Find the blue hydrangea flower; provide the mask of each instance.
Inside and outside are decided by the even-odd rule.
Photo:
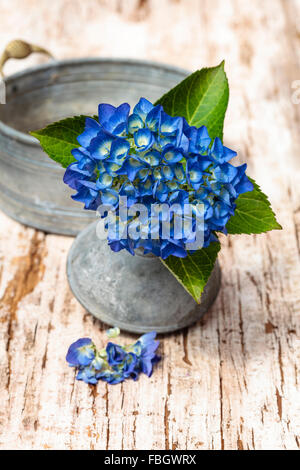
[[[89,338],[82,338],[70,345],[66,358],[66,359],[70,366],[80,367],[81,366],[89,366],[95,357],[95,349],[91,339]]]
[[[152,376],[153,366],[160,358],[156,355],[156,351],[159,345],[159,341],[155,340],[156,332],[151,332],[142,336],[132,347],[132,352],[136,355],[138,362],[138,366],[142,371],[144,373],[149,377]]]
[[[89,338],[81,338],[70,346],[67,354],[66,359],[70,366],[79,369],[75,379],[94,385],[100,380],[104,381],[110,384],[116,384],[130,378],[134,380],[138,379],[140,373],[144,373],[150,377],[153,369],[153,365],[159,361],[160,357],[156,355],[156,351],[159,345],[159,341],[155,340],[156,332],[151,332],[140,337],[135,343],[128,346],[122,346],[109,342],[104,350],[98,351],[96,347]]]
[[[123,348],[122,347],[117,345],[110,342],[109,342],[106,347],[107,357],[108,364],[111,366],[118,366],[122,364],[125,359],[126,354]]]
[[[77,192],[72,196],[75,201],[82,202],[86,210],[96,210],[102,204],[109,207],[116,214],[117,228],[120,233],[108,233],[108,244],[114,252],[125,249],[134,255],[137,248],[143,248],[145,253],[152,253],[165,259],[169,256],[186,257],[189,250],[193,251],[192,244],[195,240],[197,229],[202,236],[202,246],[206,247],[212,242],[217,241],[215,231],[226,233],[226,225],[236,208],[235,202],[239,195],[252,190],[253,186],[245,174],[246,164],[236,167],[228,162],[237,155],[234,151],[224,146],[219,138],[211,139],[205,126],[198,128],[190,126],[183,117],[172,117],[166,114],[160,105],[155,106],[146,99],[142,97],[130,113],[130,107],[126,102],[117,107],[107,104],[100,104],[98,110],[98,121],[87,117],[83,133],[77,137],[79,147],[71,151],[75,160],[67,169],[64,176],[64,182]],[[120,217],[121,210],[120,197],[126,196],[128,210],[135,204],[141,204],[147,209],[142,220],[129,215],[125,232]],[[162,203],[170,207],[178,207],[170,215],[170,232],[166,235],[163,230],[163,225],[166,221],[161,215],[155,220],[150,216]],[[191,204],[193,208],[190,218],[190,230],[180,233],[177,222],[182,213],[185,204]]]
[[[98,373],[94,368],[90,366],[85,366],[87,367],[81,367],[78,372],[76,378],[76,379],[80,381],[84,381],[85,383],[94,385],[97,384],[97,380],[98,381],[96,376]]]
[[[104,369],[104,370],[97,374],[96,375],[96,384],[98,380],[101,380],[113,385],[123,382],[125,378],[123,376],[122,371],[112,371],[108,369]]]

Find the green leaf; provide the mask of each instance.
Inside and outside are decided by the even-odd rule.
[[[156,104],[161,104],[165,112],[173,116],[180,116],[185,117],[189,125],[199,127],[203,125],[207,127],[209,134],[212,139],[216,137],[222,139],[223,133],[223,125],[229,97],[229,90],[227,78],[224,69],[224,60],[220,65],[210,68],[204,68],[193,73],[157,101]]]
[[[257,234],[269,231],[275,229],[282,229],[281,225],[277,222],[274,214],[271,208],[270,203],[266,195],[261,190],[259,186],[250,178],[248,179],[253,183],[254,187],[253,191],[241,194],[236,201],[236,206],[235,213],[228,222],[226,227],[229,234]]]
[[[30,134],[38,139],[44,151],[48,154],[50,158],[59,163],[65,168],[75,160],[71,153],[72,149],[79,147],[79,144],[76,137],[81,134],[84,130],[86,116],[75,116],[77,117],[67,118],[49,125],[42,129],[31,132]]]
[[[215,242],[210,244],[207,248],[203,248],[192,254],[190,254],[185,258],[179,258],[174,256],[170,256],[165,260],[161,260],[163,263],[172,273],[187,291],[194,298],[197,303],[200,303],[201,295],[212,271],[220,248],[220,242]]]

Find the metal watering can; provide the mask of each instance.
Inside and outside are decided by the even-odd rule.
[[[95,214],[82,210],[82,205],[73,201],[70,197],[72,192],[62,181],[64,170],[43,152],[37,140],[28,134],[29,131],[41,128],[54,121],[76,115],[95,115],[100,101],[117,105],[126,101],[133,106],[142,95],[154,101],[186,77],[187,72],[171,66],[136,60],[85,58],[71,60],[55,61],[19,72],[4,79],[6,94],[6,104],[0,104],[0,208],[11,217],[25,224],[47,232],[68,235],[76,235],[89,223],[95,220]],[[34,52],[44,53],[52,57],[48,50],[17,40],[8,44],[0,60],[0,72],[3,76],[3,65],[11,58],[23,59]]]

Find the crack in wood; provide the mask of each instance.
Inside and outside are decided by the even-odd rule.
[[[16,268],[13,278],[9,281],[2,297],[0,300],[0,309],[7,313],[7,337],[6,348],[8,360],[8,369],[6,389],[9,390],[11,377],[11,365],[10,344],[13,338],[14,330],[14,325],[16,321],[17,311],[18,306],[22,299],[34,291],[35,288],[42,279],[44,275],[45,265],[44,267],[43,259],[46,254],[45,249],[45,235],[40,235],[36,230],[29,242],[29,249],[27,254],[13,259],[12,266]]]
[[[98,439],[97,424],[96,416],[97,416],[96,404],[96,400],[98,395],[97,388],[95,385],[89,385],[90,390],[90,394],[92,398],[92,402],[91,406],[92,414],[93,415],[92,420],[93,429],[92,431],[90,427],[90,435],[89,433],[90,441],[90,450],[94,450],[95,448],[95,444],[91,441],[94,437],[96,444]]]
[[[278,414],[281,421],[282,418],[282,398],[279,392],[277,386],[276,389],[276,396],[277,404]]]
[[[109,445],[110,431],[110,427],[109,408],[109,397],[108,386],[106,382],[105,387],[106,391],[103,397],[105,401],[105,408],[106,426],[106,450],[109,450]]]
[[[192,364],[189,358],[188,353],[188,328],[185,328],[182,334],[183,338],[183,351],[184,349],[183,363],[184,361],[187,365],[192,366]]]
[[[220,422],[219,426],[220,430],[221,450],[225,449],[224,437],[223,430],[223,417],[224,419],[223,412],[223,385],[222,380],[223,382],[222,375],[222,365],[221,354],[220,333],[219,328],[217,328],[218,345],[219,363],[219,391],[220,411]]]
[[[170,397],[172,392],[170,380],[170,373],[168,373],[167,376],[167,391],[165,399],[164,414],[164,424],[165,444],[165,450],[169,450],[170,448],[169,433],[169,420],[170,414],[169,405],[168,407]]]
[[[244,330],[243,326],[242,307],[241,299],[240,294],[241,296],[240,275],[238,271],[237,275],[238,291],[239,292],[238,303],[239,323],[240,334],[241,342],[242,355],[245,356],[245,349]]]
[[[265,322],[265,332],[266,334],[270,334],[274,332],[277,327],[278,326],[275,326],[272,322],[268,320],[266,324]]]

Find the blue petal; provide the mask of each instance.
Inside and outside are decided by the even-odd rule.
[[[91,175],[90,171],[88,171],[80,170],[77,163],[72,163],[74,164],[69,165],[66,170],[63,179],[64,183],[68,185],[73,189],[77,189],[77,183],[86,178],[88,178],[89,179]]]
[[[236,176],[238,172],[237,168],[227,163],[228,164],[223,164],[218,166],[212,171],[212,175],[215,177],[216,181],[223,183],[230,183]]]
[[[178,140],[179,140],[177,135],[175,132],[175,135],[164,136],[163,134],[159,135],[157,140],[159,145],[160,145],[161,149],[165,149],[165,147],[173,146],[178,147]]]
[[[230,205],[230,194],[228,190],[223,187],[220,192],[219,197],[219,198],[227,204]]]
[[[107,161],[104,161],[104,166],[105,170],[108,174],[112,176],[116,176],[122,165],[119,164],[114,162],[109,161],[105,160]]]
[[[151,170],[147,168],[142,168],[144,169],[139,170],[138,175],[139,180],[143,183],[144,182],[146,181],[148,177],[151,172]]]
[[[156,150],[152,149],[145,154],[145,155],[140,157],[140,159],[144,161],[152,167],[158,166],[160,162],[161,158],[161,154]]]
[[[129,182],[125,182],[120,189],[119,194],[122,196],[126,196],[127,198],[128,207],[129,207],[137,201],[137,192],[134,186]]]
[[[137,114],[132,114],[128,119],[128,129],[129,133],[133,134],[133,133],[142,128],[144,128],[144,123],[140,116]]]
[[[128,177],[130,181],[133,181],[135,179],[137,172],[143,168],[144,166],[140,161],[132,157],[127,159],[122,169],[122,173],[125,172],[126,172]]]
[[[197,162],[197,164],[199,168],[201,171],[205,171],[211,164],[212,166],[212,162],[209,157],[201,156],[199,156]]]
[[[120,383],[124,381],[124,377],[123,377],[121,372],[109,371],[111,370],[104,370],[106,371],[101,371],[99,372],[101,373],[97,374],[97,378],[106,382],[112,385]]]
[[[178,204],[182,206],[185,204],[189,203],[189,194],[187,191],[181,190],[180,190],[173,192],[169,197],[169,203],[172,204]]]
[[[108,364],[111,366],[117,365],[122,363],[126,357],[126,353],[122,347],[113,343],[109,342],[106,347],[106,349]]]
[[[103,192],[102,193],[101,197],[102,203],[106,205],[110,205],[114,207],[117,207],[119,202],[119,196],[117,191],[110,189],[110,190],[106,190]]]
[[[96,166],[96,162],[91,158],[87,152],[83,152],[79,149],[74,149],[70,152],[78,162],[77,166],[79,170],[83,170],[88,172],[91,176],[94,171]]]
[[[185,134],[183,133],[182,132],[181,139],[181,140],[177,142],[178,146],[185,156],[188,154],[189,148],[189,140]]]
[[[185,248],[178,246],[172,243],[168,243],[166,247],[162,249],[161,254],[161,258],[164,259],[168,258],[170,255],[175,256],[181,258],[185,258],[187,255]]]
[[[90,144],[92,139],[95,138],[100,130],[100,127],[97,132],[97,130],[93,128],[90,128],[86,130],[81,134],[77,137],[77,140],[82,147],[87,148]]]
[[[227,162],[237,155],[237,153],[226,147],[222,144],[221,140],[217,137],[214,141],[210,152],[212,157],[217,161],[222,164],[222,163]]]
[[[157,333],[154,331],[153,331],[142,335],[138,340],[142,345],[143,347],[147,346],[147,344],[153,341],[156,337]]]
[[[211,141],[211,138],[210,138],[206,127],[204,126],[203,126],[198,129],[198,130],[196,138],[196,144],[197,150],[201,153],[203,153],[207,151]]]
[[[109,121],[104,124],[104,127],[110,132],[116,135],[121,135],[123,132],[127,130],[127,123],[130,110],[130,107],[128,103],[123,103],[115,110],[114,114],[110,117]]]
[[[83,147],[79,147],[71,150],[71,153],[77,161],[81,161],[84,157],[85,158],[89,156],[89,152],[86,151]]]
[[[108,157],[110,153],[112,143],[114,139],[112,136],[110,136],[103,132],[101,132],[96,138],[92,139],[91,143],[88,149],[94,159],[102,160]]]
[[[234,151],[224,146],[223,147],[223,158],[225,162],[231,161],[230,160],[233,158],[237,156],[237,152]]]
[[[149,113],[147,115],[145,123],[148,128],[153,132],[155,132],[159,131],[161,118],[162,106],[160,105],[156,105],[158,106],[153,107]]]
[[[87,148],[94,137],[96,137],[101,128],[100,127],[99,123],[93,119],[89,118],[86,118],[85,124],[85,128],[84,132],[77,137],[77,140],[81,146]]]
[[[107,104],[100,104],[98,108],[99,116],[99,121],[104,129],[111,133],[115,135],[121,135],[127,128],[127,123],[130,107],[128,103],[122,103],[119,107],[115,108],[114,106]]]
[[[108,241],[108,244],[112,251],[117,252],[122,251],[120,250],[124,249],[124,244],[123,246],[122,240],[115,240],[113,241]]]
[[[175,191],[177,190],[179,186],[177,182],[173,180],[171,181],[166,182],[166,184],[170,191]]]
[[[103,103],[104,104],[99,104],[98,109],[98,110],[99,123],[102,125],[108,121],[112,117],[116,110],[117,109],[113,106],[112,105]]]
[[[86,187],[87,188],[88,188],[92,191],[97,192],[97,187],[96,183],[92,181],[87,181],[84,180],[80,181],[80,184]]]
[[[191,141],[195,141],[195,139],[197,132],[197,128],[194,126],[190,126],[187,122],[185,118],[183,118],[183,133],[189,138],[187,139],[191,139]]]
[[[151,147],[153,143],[154,139],[152,133],[149,129],[141,129],[134,133],[134,140],[137,147],[137,151],[144,151]]]
[[[183,128],[183,118],[181,117],[172,117],[167,114],[163,111],[161,114],[161,126],[160,130],[163,135],[174,135],[175,133],[179,133],[181,139],[181,136]]]
[[[84,203],[85,204],[84,208],[87,210],[97,210],[98,207],[100,203],[100,198],[99,193],[98,191],[94,189],[89,187],[89,185],[95,185],[95,183],[90,182],[81,180],[83,181],[78,182],[77,188],[75,188],[79,191],[74,195],[71,196],[73,200]]]
[[[99,132],[101,126],[100,126],[99,122],[98,122],[94,119],[87,117],[85,121],[85,130],[90,129],[94,129],[98,131]]]
[[[152,332],[141,336],[132,348],[136,355],[137,355],[139,367],[142,372],[149,376],[151,376],[153,365],[161,359],[155,353],[159,345],[159,341],[155,341],[156,332]],[[144,245],[145,247],[145,252],[154,251],[156,252],[156,246],[155,241],[146,240]],[[157,251],[157,255],[161,254],[161,250]]]
[[[220,163],[223,155],[223,146],[221,141],[217,136],[214,141],[211,150],[211,154],[216,160],[220,160]]]
[[[148,113],[150,112],[153,107],[154,107],[152,103],[146,99],[142,97],[134,108],[133,111],[133,113],[137,114],[143,121],[144,122]]]
[[[193,165],[189,170],[188,172],[188,176],[189,182],[192,186],[192,187],[196,188],[196,184],[197,185],[202,182],[202,177],[203,173],[202,172],[197,165]]]
[[[209,192],[207,188],[201,187],[194,193],[194,196],[196,200],[206,200],[208,196]]]
[[[130,148],[130,146],[129,142],[124,139],[120,138],[119,138],[112,142],[110,153],[110,161],[112,161],[119,164],[123,163],[127,155]]]
[[[163,179],[163,176],[161,167],[158,167],[154,169],[153,174],[153,178],[157,181],[159,181]]]
[[[141,245],[144,249],[144,254],[152,253],[156,256],[160,257],[160,246],[159,244],[160,242],[156,240],[143,240],[141,241],[142,245]]]
[[[164,180],[169,181],[173,179],[174,175],[174,173],[171,167],[169,166],[164,165],[163,167],[162,165],[162,172],[164,179]]]
[[[93,370],[87,367],[78,371],[78,373],[76,377],[77,380],[81,381],[81,380],[88,384],[96,385],[97,383],[97,379]]]
[[[81,338],[70,345],[66,357],[66,361],[72,366],[84,366],[89,365],[94,358],[96,353],[94,353],[92,340],[89,338]]]
[[[180,162],[183,158],[183,156],[181,152],[177,149],[172,146],[167,146],[169,147],[164,148],[163,155],[164,160],[168,163],[174,164]]]
[[[153,191],[153,184],[150,178],[149,178],[144,181],[145,182],[140,182],[139,185],[139,195],[142,196],[148,196],[152,195]]]
[[[112,186],[113,178],[112,176],[107,173],[103,173],[101,174],[100,174],[98,179],[96,185],[99,190],[102,190],[110,188]]]
[[[135,369],[137,368],[138,362],[137,356],[133,353],[131,352],[127,354],[126,355],[124,362],[122,366],[122,372],[124,377],[126,378],[131,377],[131,374],[135,374],[134,375],[135,380],[137,377],[135,373]]]
[[[240,194],[253,191],[254,187],[254,186],[250,180],[248,179],[246,174],[236,186],[237,193]]]
[[[174,174],[176,179],[179,183],[184,183],[186,179],[186,177],[184,169],[182,164],[178,163],[179,164],[174,165],[173,170],[174,170]]]
[[[232,183],[236,192],[237,196],[242,193],[251,191],[255,188],[251,182],[248,178],[245,173],[247,166],[248,165],[244,164],[238,167],[237,166],[238,174],[235,179]]]
[[[160,202],[164,202],[166,201],[168,197],[169,189],[164,183],[159,183],[154,189],[154,195]]]
[[[70,165],[66,170],[63,177],[63,182],[73,189],[76,189],[76,184],[79,178],[78,177],[78,173],[73,171],[70,169]]]

